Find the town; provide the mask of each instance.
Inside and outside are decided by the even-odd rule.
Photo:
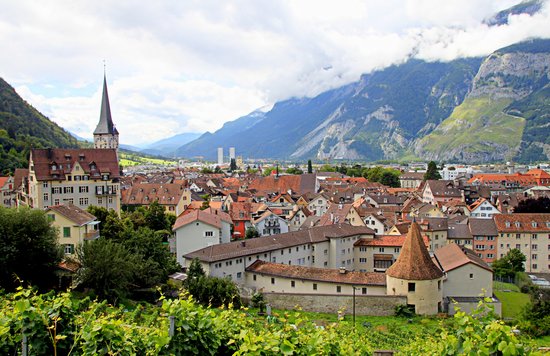
[[[101,238],[100,221],[87,210],[92,205],[117,213],[157,204],[175,220],[167,246],[182,268],[176,275],[184,278],[193,261],[198,261],[207,275],[232,280],[246,299],[260,292],[273,307],[290,310],[296,303],[297,295],[303,310],[334,313],[343,307],[357,309],[358,314],[391,315],[397,305],[406,304],[417,314],[432,315],[442,312],[453,314],[457,305],[463,310],[473,310],[483,297],[489,297],[497,313],[501,313],[501,303],[493,294],[493,263],[516,250],[525,256],[524,270],[535,278],[542,287],[550,285],[550,213],[530,212],[528,206],[550,199],[550,177],[547,166],[515,166],[511,163],[491,166],[437,165],[433,162],[378,166],[322,162],[297,164],[246,161],[236,155],[236,147],[229,148],[229,157],[224,156],[224,147],[217,148],[218,161],[214,163],[181,161],[174,166],[121,167],[119,160],[119,134],[112,119],[106,83],[104,79],[100,119],[94,134],[94,147],[77,149],[52,148],[31,150],[28,169],[16,169],[13,175],[0,178],[2,205],[8,208],[27,207],[44,210],[59,233],[58,240],[68,258],[74,255],[78,245]]]

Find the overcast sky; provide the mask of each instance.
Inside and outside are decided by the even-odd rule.
[[[83,137],[91,137],[99,118],[103,65],[105,59],[112,113],[122,143],[140,145],[185,132],[216,131],[226,122],[247,114],[256,109],[293,96],[309,96],[357,80],[361,74],[402,62],[414,53],[417,58],[429,60],[450,60],[458,57],[486,55],[499,48],[530,37],[550,37],[550,12],[547,0],[541,13],[531,17],[526,15],[512,16],[506,26],[490,27],[483,24],[483,20],[519,1],[505,0],[456,0],[278,1],[274,0],[260,1],[125,1],[54,1],[0,0],[0,41],[3,53],[0,57],[0,76],[13,85],[21,96],[64,128]]]

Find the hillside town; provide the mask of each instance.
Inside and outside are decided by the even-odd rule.
[[[243,295],[263,292],[274,306],[287,307],[286,295],[301,295],[306,308],[318,311],[333,311],[338,305],[333,297],[356,295],[366,297],[361,313],[391,314],[395,305],[404,304],[414,307],[417,314],[453,313],[452,303],[458,303],[467,310],[475,307],[481,294],[491,298],[496,311],[500,313],[500,303],[492,294],[493,273],[491,264],[515,248],[525,255],[525,271],[530,274],[550,275],[550,214],[515,212],[524,201],[550,197],[550,174],[540,167],[525,167],[522,172],[511,164],[501,167],[445,166],[429,175],[432,168],[423,163],[387,166],[399,171],[399,187],[392,187],[360,177],[352,177],[337,171],[322,171],[326,164],[304,165],[298,174],[287,174],[283,162],[246,163],[230,148],[228,161],[223,154],[223,148],[217,148],[219,162],[185,164],[173,167],[140,167],[125,171],[119,164],[119,134],[112,120],[106,80],[104,80],[100,119],[94,134],[94,148],[71,149],[53,148],[31,150],[28,169],[16,169],[13,175],[0,178],[3,207],[14,208],[24,206],[44,210],[58,230],[58,239],[66,255],[73,255],[77,246],[87,241],[101,238],[100,221],[86,210],[90,206],[102,207],[117,213],[156,203],[175,218],[168,247],[185,273],[193,260],[198,260],[208,275],[228,278],[239,286]],[[294,172],[301,167],[293,164]]]

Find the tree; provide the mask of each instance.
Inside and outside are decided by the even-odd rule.
[[[387,186],[392,187],[400,187],[399,174],[400,173],[392,172],[392,170],[384,170],[382,173],[380,180],[380,183]]]
[[[255,238],[260,236],[259,233],[255,227],[251,226],[246,229],[245,236],[246,239]]]
[[[151,230],[156,231],[169,229],[172,227],[167,225],[167,221],[165,215],[165,209],[159,204],[156,199],[153,203],[151,203],[145,213],[145,220],[147,225]]]
[[[425,174],[424,175],[424,181],[429,180],[438,180],[442,178],[439,172],[436,164],[434,161],[430,161],[428,164],[427,170]]]
[[[550,198],[546,197],[540,197],[536,199],[531,198],[523,200],[519,202],[517,207],[514,209],[514,213],[550,213]]]
[[[492,265],[493,270],[495,274],[500,277],[509,278],[513,278],[517,272],[524,272],[524,263],[526,260],[525,254],[524,256],[519,249],[511,249],[506,255],[501,258],[494,261]]]
[[[99,298],[107,300],[112,303],[116,303],[121,298],[126,296],[133,282],[136,269],[137,261],[134,255],[127,250],[122,244],[106,239],[100,239],[92,241],[88,241],[78,247],[77,252],[78,259],[81,263],[81,267],[77,273],[77,282],[79,286],[93,289]]]
[[[219,174],[223,173],[222,169],[218,166],[216,166],[213,173],[218,174]]]
[[[313,172],[312,165],[312,161],[310,160],[308,160],[307,165],[307,173],[310,174]]]
[[[295,175],[299,175],[303,174],[303,171],[297,167],[291,167],[286,170],[286,173]]]
[[[232,172],[237,170],[237,166],[235,158],[231,158],[230,163],[230,171]]]
[[[56,229],[52,227],[44,212],[40,210],[32,210],[27,208],[11,209],[0,207],[0,288],[11,290],[18,285],[17,278],[21,279],[24,283],[29,283],[42,289],[50,287],[56,282],[55,269],[61,258],[62,254],[57,241],[57,234]]]

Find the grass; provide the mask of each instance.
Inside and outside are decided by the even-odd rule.
[[[523,293],[521,293],[519,288],[515,285],[510,283],[498,282],[493,282],[494,293],[501,302],[502,304],[502,317],[506,319],[510,318],[515,320],[519,315],[523,309],[530,301],[530,295]]]
[[[462,147],[471,152],[493,152],[504,147],[513,148],[519,146],[525,125],[525,119],[503,113],[503,109],[512,101],[508,99],[493,100],[487,97],[465,99],[463,103],[454,109],[453,113],[432,132],[421,140],[426,151],[441,152]]]
[[[123,167],[127,167],[146,164],[159,165],[164,165],[168,166],[177,164],[177,162],[173,160],[168,160],[160,158],[152,157],[145,156],[134,153],[130,154],[123,152],[119,153],[120,158],[119,162]]]

